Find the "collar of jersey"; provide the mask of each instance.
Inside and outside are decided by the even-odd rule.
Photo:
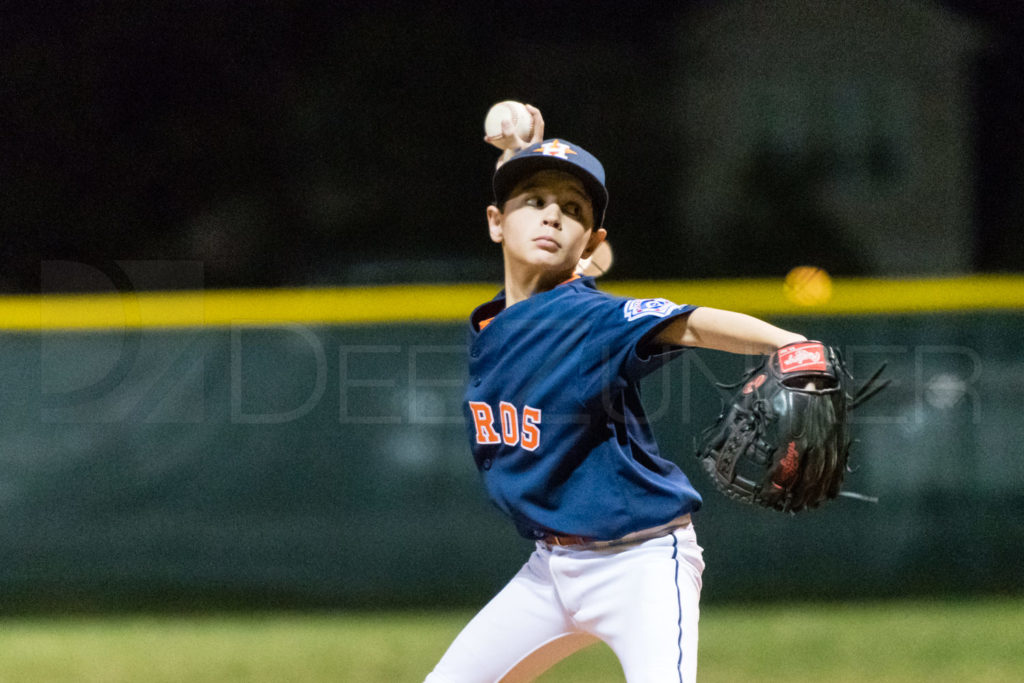
[[[497,312],[493,315],[476,323],[477,331],[481,331],[487,327],[501,312],[505,310],[504,305],[501,310]],[[582,279],[581,275],[577,273],[571,277],[555,286],[558,287]],[[489,303],[494,303],[503,300],[505,294],[503,290]]]

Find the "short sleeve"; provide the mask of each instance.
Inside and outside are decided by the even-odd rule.
[[[629,299],[609,297],[597,306],[590,316],[590,329],[586,343],[586,353],[581,367],[582,383],[591,395],[609,387],[623,386],[637,381],[679,355],[684,347],[669,347],[662,349],[646,349],[644,343],[670,322],[693,311],[696,306],[680,305],[663,298],[647,299]]]

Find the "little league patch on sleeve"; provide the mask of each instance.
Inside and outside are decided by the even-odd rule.
[[[629,322],[645,316],[665,317],[681,307],[680,306],[668,300],[661,298],[653,299],[636,299],[630,300],[625,304],[624,311],[624,316]]]

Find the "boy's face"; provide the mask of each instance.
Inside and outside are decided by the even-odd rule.
[[[544,170],[531,175],[516,185],[501,211],[495,206],[488,207],[488,218],[491,240],[503,244],[506,258],[518,264],[550,270],[572,270],[581,256],[588,256],[605,237],[605,229],[594,229],[594,217],[592,203],[581,181],[571,174],[555,170]]]

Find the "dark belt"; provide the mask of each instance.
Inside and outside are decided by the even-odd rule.
[[[593,543],[596,539],[581,536],[569,535],[561,535],[551,534],[539,539],[545,544],[558,546],[572,546]]]
[[[620,538],[611,540],[599,540],[582,536],[561,534],[550,534],[540,539],[540,541],[550,546],[573,547],[579,547],[583,549],[598,549],[642,542],[654,538],[666,535],[678,528],[691,524],[691,518],[689,514],[685,514],[665,524],[632,532]]]

